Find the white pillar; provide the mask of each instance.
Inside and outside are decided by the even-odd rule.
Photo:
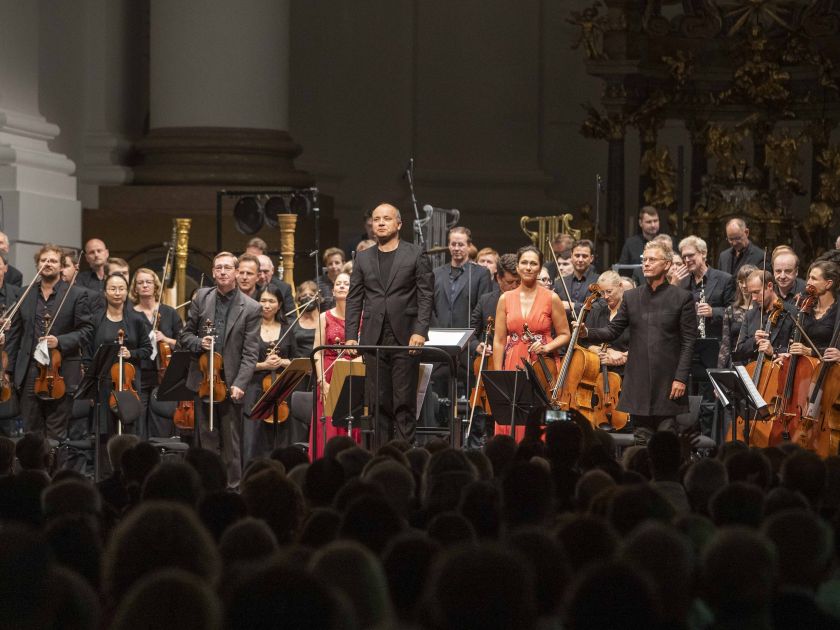
[[[59,135],[59,127],[49,122],[40,114],[38,101],[39,85],[39,2],[1,2],[0,7],[0,22],[2,29],[0,40],[0,196],[2,200],[2,226],[12,243],[10,261],[22,270],[25,281],[31,279],[35,270],[32,254],[46,241],[77,247],[81,239],[81,208],[77,198],[74,163],[65,156],[51,151],[48,143]]]
[[[138,146],[143,161],[135,170],[135,182],[155,184],[201,183],[254,184],[309,184],[309,177],[294,169],[293,158],[301,152],[287,132],[289,95],[289,0],[243,0],[233,3],[226,0],[151,0],[150,49],[150,133]]]
[[[84,0],[84,131],[78,175],[79,179],[79,194],[85,208],[98,208],[99,186],[131,183],[132,171],[127,162],[134,141],[142,137],[142,123],[147,111],[148,90],[144,75],[147,71],[142,48],[146,40],[143,4],[132,0]]]

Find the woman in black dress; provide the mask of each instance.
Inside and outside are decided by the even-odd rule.
[[[259,342],[259,357],[251,380],[246,390],[243,402],[244,415],[243,440],[243,466],[255,458],[267,456],[275,446],[288,446],[289,422],[278,423],[276,441],[274,424],[251,418],[249,413],[264,392],[262,386],[264,378],[273,373],[278,374],[289,365],[292,339],[288,326],[282,322],[282,296],[274,285],[269,285],[258,292],[257,297],[260,304],[262,317]]]
[[[134,390],[140,393],[142,384],[141,377],[141,362],[150,357],[152,350],[149,335],[151,328],[141,315],[126,305],[129,289],[127,280],[122,274],[114,273],[106,277],[104,291],[106,307],[95,315],[93,339],[85,358],[86,365],[90,366],[94,355],[100,347],[118,343],[119,331],[123,331],[123,342],[120,347],[118,356],[122,356],[126,365],[132,365],[135,370]],[[116,415],[109,409],[108,398],[114,388],[110,379],[103,379],[99,388],[101,407],[107,417],[108,433],[115,433],[118,427]],[[147,434],[143,415],[134,425],[124,425],[120,427],[123,433],[133,433],[145,438]]]
[[[309,357],[314,345],[315,332],[319,324],[320,309],[321,303],[320,299],[313,300],[317,294],[317,285],[311,281],[305,281],[296,288],[296,299],[300,316],[297,321],[293,321],[291,334],[293,338],[291,354],[292,358]]]
[[[808,312],[803,313],[802,320],[802,328],[822,355],[830,345],[837,317],[837,306],[836,295],[837,289],[840,284],[840,269],[836,264],[829,261],[817,261],[810,266],[805,286],[814,288],[818,299],[816,305]],[[789,353],[807,356],[814,356],[813,350],[804,339],[800,342],[791,344]]]
[[[129,291],[129,298],[133,305],[133,310],[144,316],[149,326],[154,332],[154,339],[149,338],[153,346],[153,357],[141,361],[141,379],[142,387],[140,394],[146,413],[148,428],[148,437],[170,437],[176,434],[171,415],[155,413],[150,404],[153,391],[159,384],[160,371],[162,367],[161,344],[167,344],[170,351],[174,350],[177,343],[177,337],[184,324],[174,307],[160,303],[162,284],[156,273],[147,268],[139,268],[134,274]]]

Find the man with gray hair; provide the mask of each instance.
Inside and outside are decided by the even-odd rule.
[[[745,264],[751,264],[762,269],[764,257],[764,251],[749,240],[750,232],[743,219],[735,217],[729,220],[726,225],[726,237],[730,247],[721,252],[719,256],[717,268],[735,277],[739,268]]]
[[[688,272],[688,276],[679,281],[679,286],[693,293],[698,318],[698,322],[703,321],[702,327],[705,332],[705,337],[721,339],[724,309],[732,303],[735,293],[734,279],[730,274],[709,267],[707,261],[708,248],[704,240],[696,236],[688,236],[679,242],[679,252]]]

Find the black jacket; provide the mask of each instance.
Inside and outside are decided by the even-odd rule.
[[[62,359],[61,373],[65,380],[69,391],[73,391],[77,387],[80,380],[80,366],[83,349],[92,340],[93,326],[87,292],[75,286],[71,287],[64,281],[60,281],[54,286],[55,296],[54,301],[55,309],[65,301],[58,314],[53,313],[54,318],[50,334],[57,336]],[[38,340],[43,332],[35,329],[35,313],[40,287],[40,281],[27,295],[13,321],[8,335],[6,349],[9,360],[9,371],[14,373],[14,382],[17,389],[22,386]]]
[[[434,307],[431,322],[431,327],[454,328],[469,328],[472,312],[482,295],[492,290],[492,281],[488,270],[468,260],[459,276],[453,282],[450,277],[451,264],[443,265],[434,269]]]
[[[754,335],[759,326],[760,318],[765,326],[767,325],[767,313],[763,314],[761,318],[759,316],[760,311],[756,308],[752,308],[745,314],[736,346],[732,353],[732,362],[744,364],[756,359],[757,351]],[[793,331],[793,319],[794,315],[786,306],[786,312],[776,326],[772,327],[770,331],[770,340],[775,352],[785,352]]]
[[[704,297],[706,302],[712,306],[712,317],[705,320],[706,338],[715,338],[720,339],[722,334],[723,315],[727,306],[731,305],[735,294],[735,285],[734,278],[727,273],[709,267],[704,280]],[[680,287],[690,291],[691,277],[689,276],[679,282]]]
[[[420,247],[401,240],[398,245],[389,278],[383,282],[380,278],[378,247],[372,247],[359,253],[355,258],[346,307],[346,340],[358,340],[361,345],[375,345],[379,341],[386,315],[394,334],[401,345],[407,345],[412,334],[417,334],[427,338],[431,319],[434,295],[434,280],[429,260]]]
[[[689,292],[666,282],[653,291],[646,285],[625,292],[619,312],[610,323],[603,327],[589,330],[584,344],[614,341],[629,327],[630,332],[628,354],[618,409],[633,414],[648,416],[671,416],[687,411],[687,395],[677,400],[669,400],[673,380],[687,384],[692,360],[694,343],[697,333],[697,323],[693,297]]]
[[[474,337],[469,341],[470,352],[474,353],[477,346],[484,341],[484,337],[489,316],[495,319],[497,306],[501,293],[499,286],[495,282],[491,291],[481,296],[472,312],[470,326],[475,330]],[[488,339],[488,344],[492,346],[493,338],[492,333]]]
[[[148,360],[151,355],[152,348],[149,336],[151,325],[143,314],[133,310],[132,304],[128,303],[124,306],[123,319],[125,325],[123,345],[129,350],[130,356],[128,362],[135,366],[135,388],[139,393],[141,386],[141,366],[143,361]],[[93,346],[95,345],[96,332],[106,319],[106,310],[98,312],[93,322],[93,331],[91,335],[90,342],[85,345],[83,360],[84,366],[89,366],[98,348]]]
[[[11,265],[8,265],[4,281],[5,284],[9,285],[13,285],[19,288],[22,286],[22,273],[18,269]]]
[[[554,281],[553,289],[563,301],[572,302],[576,313],[580,310],[586,297],[589,295],[588,286],[593,283],[597,282],[599,274],[591,265],[584,276],[583,284],[585,288],[583,292],[579,295],[575,295],[572,285],[573,274],[568,275]],[[571,321],[572,314],[567,312]]]
[[[730,247],[722,251],[719,255],[717,268],[722,271],[736,277],[739,269],[745,264],[751,264],[761,269],[764,262],[764,250],[755,245],[751,241],[749,246],[734,266],[733,265],[734,249]],[[768,263],[770,262],[768,254]]]

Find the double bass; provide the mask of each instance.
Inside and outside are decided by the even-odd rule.
[[[797,434],[803,416],[807,411],[812,380],[820,362],[819,358],[801,355],[790,355],[784,359],[778,376],[779,392],[771,402],[775,412],[771,434],[771,444],[789,440],[793,434]],[[801,324],[803,313],[813,308],[817,300],[816,291],[809,285],[806,289],[806,295],[801,301],[796,319],[796,327],[791,341],[797,343],[801,342]]]
[[[781,366],[769,360],[764,352],[759,352],[756,360],[747,364],[745,368],[752,378],[753,383],[761,396],[766,401],[777,400],[778,396]],[[774,411],[771,406],[770,413],[771,419],[763,421],[751,418],[748,423],[745,418],[738,416],[730,429],[724,437],[725,441],[736,441],[742,436],[747,443],[754,446],[763,447],[769,446],[774,425],[772,418]],[[784,314],[784,302],[778,297],[772,304],[763,329],[769,335]]]
[[[595,424],[595,410],[598,405],[596,389],[600,368],[600,361],[598,355],[577,344],[581,325],[590,311],[595,300],[601,297],[601,288],[596,282],[588,287],[590,294],[578,312],[576,320],[577,324],[572,333],[571,339],[558,376],[554,384],[551,395],[552,403],[562,410],[578,410],[590,423]]]

